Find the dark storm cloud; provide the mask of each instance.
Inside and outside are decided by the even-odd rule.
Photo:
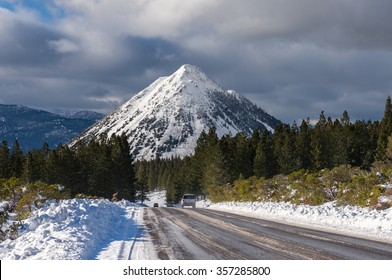
[[[59,34],[45,27],[37,25],[33,25],[27,22],[15,21],[6,32],[8,34],[1,34],[2,38],[0,41],[0,58],[1,66],[9,65],[14,66],[30,66],[34,67],[56,62],[57,56],[51,52],[47,42],[51,40],[55,40],[59,38]]]
[[[109,95],[110,95],[110,91],[104,88],[100,87],[97,87],[93,89],[86,93],[86,97],[101,98],[105,97]]]
[[[171,70],[175,71],[184,60],[182,56],[182,50],[177,46],[171,42],[160,38],[145,38],[134,36],[128,36],[121,41],[123,48],[129,50],[115,66],[115,69],[112,69],[110,75],[106,77],[108,82],[112,82],[117,84],[121,84],[126,87],[129,87],[129,91],[137,89],[141,90],[160,76],[164,76],[169,75]],[[102,75],[107,75],[104,65],[100,70],[96,72],[102,71]]]
[[[146,2],[123,0],[102,0],[98,2],[79,0],[48,1],[48,7],[56,11],[51,19],[50,9],[46,9],[44,20],[41,11],[35,11],[21,4],[10,9],[11,1],[7,4],[10,10],[0,9],[0,103],[19,103],[44,108],[83,108],[109,112],[159,77],[171,74],[182,64],[188,63],[197,65],[226,89],[233,89],[246,96],[279,119],[288,122],[305,118],[317,119],[321,111],[333,117],[340,117],[343,111],[347,109],[352,119],[381,118],[386,97],[392,93],[392,21],[390,17],[392,1],[342,0],[319,1],[315,0],[278,1],[274,0],[218,0],[214,1],[204,0],[185,1],[175,0],[153,0]]]
[[[224,1],[233,9],[238,9],[234,14],[230,14],[220,22],[216,29],[222,34],[230,35],[233,39],[240,38],[253,42],[260,40],[268,40],[299,43],[308,42],[322,46],[343,47],[349,47],[363,49],[373,48],[378,49],[390,49],[392,45],[392,27],[390,23],[390,12],[392,8],[392,2],[387,0],[374,1],[362,0],[331,0],[327,1],[315,0],[278,1],[270,0],[251,0],[238,3],[234,0]]]
[[[91,49],[87,48],[83,49],[78,39],[55,28],[50,28],[34,18],[23,18],[4,10],[0,12],[5,16],[0,21],[7,21],[0,30],[3,39],[0,42],[0,102],[24,104],[36,107],[56,107],[87,108],[107,112],[114,109],[133,94],[135,89],[140,90],[156,78],[155,73],[162,74],[166,72],[157,62],[163,61],[167,67],[168,61],[173,60],[176,50],[174,45],[159,39],[147,39],[130,36],[119,39],[118,43],[121,50],[125,50],[117,61],[112,61],[98,55],[91,54],[96,46],[92,44]],[[153,77],[149,77],[145,71],[150,68],[155,70]],[[117,56],[114,52],[110,58]]]

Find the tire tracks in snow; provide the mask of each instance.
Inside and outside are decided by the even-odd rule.
[[[138,225],[137,216],[144,210],[141,208],[132,208],[130,209],[124,209],[124,213],[122,213],[122,217],[119,218],[119,223],[116,227],[116,233],[114,237],[110,240],[108,242],[97,255],[96,259],[117,260],[129,260],[133,258],[138,258],[138,252],[134,252],[140,248],[136,246],[137,242],[143,238],[143,230],[142,225]]]

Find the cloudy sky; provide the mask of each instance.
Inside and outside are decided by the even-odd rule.
[[[275,117],[289,123],[306,118],[317,119],[321,111],[333,118],[339,118],[346,109],[352,119],[378,119],[382,117],[387,96],[392,94],[392,0],[191,0],[0,0],[0,104],[19,104],[53,111],[87,109],[108,113],[161,76],[168,76],[184,63],[195,64],[226,89],[233,89],[246,96]]]

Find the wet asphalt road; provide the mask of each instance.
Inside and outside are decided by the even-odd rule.
[[[234,214],[206,209],[154,208],[145,208],[144,213],[144,220],[160,259],[182,259],[186,260],[199,259],[203,260],[214,259],[225,260],[223,259],[236,260],[246,259],[261,260],[292,259],[336,259],[365,260],[369,259],[380,260],[392,260],[392,244],[373,241],[309,229],[302,228]]]

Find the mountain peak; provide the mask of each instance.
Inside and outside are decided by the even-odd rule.
[[[191,75],[202,76],[206,76],[206,75],[201,69],[196,66],[189,64],[185,64],[183,65],[173,74],[187,76]]]
[[[167,85],[170,84],[175,88],[188,89],[185,91],[189,93],[192,92],[203,92],[224,91],[222,87],[217,83],[213,80],[208,77],[201,69],[196,66],[188,64],[184,64],[175,72],[171,76],[167,77],[164,81]]]
[[[266,113],[244,97],[233,91],[226,91],[196,66],[185,64],[170,76],[159,78],[144,90],[137,94],[111,114],[81,135],[70,144],[73,145],[80,141],[88,141],[106,134],[109,138],[112,134],[120,135],[126,133],[132,152],[136,159],[153,159],[157,156],[166,158],[173,156],[183,157],[193,153],[202,130],[207,131],[210,127],[215,127],[219,137],[230,133],[234,135],[242,131],[249,135],[256,129],[265,130],[273,130],[279,121]]]

